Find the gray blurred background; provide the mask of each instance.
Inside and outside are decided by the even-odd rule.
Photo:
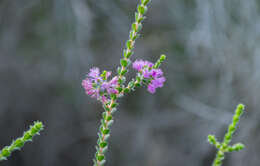
[[[147,15],[141,37],[136,43],[135,54],[132,59],[144,59],[155,61],[162,52],[168,55],[167,60],[162,66],[167,80],[165,86],[154,95],[149,94],[144,87],[120,100],[119,112],[115,115],[115,122],[112,128],[112,135],[107,160],[107,166],[209,166],[215,155],[215,148],[207,143],[207,134],[215,134],[221,140],[226,130],[236,105],[241,102],[247,106],[237,132],[234,137],[233,143],[240,141],[247,145],[245,150],[228,154],[224,166],[259,166],[260,136],[259,108],[260,92],[260,0],[152,0]],[[33,142],[26,145],[21,151],[15,152],[10,159],[0,164],[6,166],[90,166],[94,155],[98,128],[102,110],[101,105],[93,99],[85,95],[81,82],[91,67],[96,66],[108,70],[116,71],[125,41],[128,37],[130,26],[134,19],[134,13],[138,0],[0,0],[0,146],[3,147],[22,134],[34,120],[42,120],[46,126],[40,137],[36,137]],[[132,71],[128,76],[135,76]]]

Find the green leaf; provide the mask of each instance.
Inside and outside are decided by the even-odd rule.
[[[126,44],[127,48],[131,50],[132,48],[132,41],[130,40],[128,40]]]
[[[126,58],[130,58],[130,56],[134,53],[130,51],[128,53],[127,51]],[[136,37],[136,36],[135,35],[135,37]],[[133,38],[133,40],[134,40],[134,39]]]
[[[121,71],[121,75],[124,75],[129,71],[126,69]]]
[[[122,92],[122,88],[120,87],[117,88],[117,89],[119,92],[120,94]],[[124,83],[123,82],[122,78],[119,83],[120,84]]]
[[[105,120],[106,118],[106,112],[103,112],[102,115]]]
[[[121,67],[118,67],[117,70],[117,74],[120,75],[121,71]]]
[[[239,104],[237,107],[236,114],[241,115],[243,112],[245,108],[246,107],[242,104]]]
[[[125,88],[124,91],[124,93],[129,93],[130,89],[129,88]]]
[[[107,143],[106,142],[102,142],[99,144],[101,148],[103,148],[107,146]]]
[[[227,140],[231,140],[232,136],[231,133],[227,133],[225,136],[226,141]]]
[[[216,145],[216,139],[214,135],[208,135],[208,140],[211,144]]]
[[[129,82],[128,85],[131,89],[134,87],[134,80],[133,80]]]
[[[128,63],[127,64],[127,60],[123,59],[121,59],[121,65],[124,67],[126,67]]]
[[[109,139],[110,135],[111,134],[107,134],[106,136],[105,134],[104,140],[107,141]]]
[[[140,87],[142,85],[139,83],[135,83],[135,87]]]
[[[104,155],[107,151],[108,149],[108,146],[104,147],[102,151]]]
[[[147,7],[142,5],[139,5],[138,8],[138,12],[142,14],[143,16],[147,11]]]
[[[30,141],[32,138],[32,134],[31,136],[30,132],[27,131],[27,133],[26,131],[23,138],[25,138],[22,140],[26,141]]]
[[[104,135],[109,134],[110,130],[108,129],[104,129],[102,132]]]
[[[162,62],[166,59],[166,55],[162,54],[160,57],[160,61]]]
[[[2,156],[6,157],[10,156],[11,152],[9,151],[8,147],[4,147],[6,148],[3,148],[1,152]]]
[[[135,32],[136,32],[138,28],[138,24],[134,23],[132,24],[132,28],[135,34]]]
[[[142,0],[142,4],[146,6],[150,1],[151,0]]]
[[[104,105],[103,107],[106,111],[110,111],[110,108],[108,106]]]
[[[113,116],[112,118],[112,115],[110,115],[106,117],[107,122],[108,121],[112,120]]]
[[[110,120],[108,123],[108,127],[109,127],[113,124],[114,120]]]
[[[111,108],[115,108],[118,104],[119,103],[113,103],[111,106]]]
[[[104,159],[104,155],[98,155],[97,158],[98,161],[102,161]]]
[[[141,77],[139,76],[137,76],[136,79],[137,82],[141,82]]]
[[[131,40],[132,38],[133,40],[134,35],[135,37],[135,32],[133,31],[131,31],[129,36]]]
[[[105,120],[103,119],[99,120],[101,121],[101,125],[104,126],[105,126]]]
[[[243,149],[244,149],[245,146],[243,144],[239,143],[236,144],[232,146],[234,150],[235,151],[239,151]]]
[[[138,24],[138,27],[137,32],[140,32],[142,28],[142,24]],[[138,38],[138,35],[137,36]]]
[[[234,132],[236,128],[236,126],[234,126],[233,124],[229,126],[229,130],[230,132]]]
[[[43,125],[42,122],[37,121],[36,123],[35,121],[34,127],[38,130],[42,130],[43,129]]]
[[[24,146],[24,141],[20,138],[17,139],[17,141],[16,139],[14,143],[16,147],[20,148]]]
[[[139,18],[139,13],[135,12],[135,20],[138,20]]]
[[[236,124],[238,122],[240,118],[239,115],[235,115],[233,118],[233,120]]]
[[[36,128],[32,126],[30,130],[31,131],[31,135],[34,135],[39,132],[38,131]]]
[[[111,114],[113,114],[118,110],[115,108],[113,108],[111,112]]]
[[[116,100],[117,97],[116,94],[111,94],[110,96],[112,100]]]

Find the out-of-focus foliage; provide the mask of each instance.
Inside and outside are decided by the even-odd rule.
[[[223,161],[225,157],[225,153],[228,152],[240,151],[240,150],[244,149],[244,145],[241,143],[237,143],[233,145],[229,145],[232,140],[233,135],[237,128],[240,118],[244,111],[244,106],[243,104],[239,104],[236,109],[235,113],[233,117],[232,122],[229,126],[227,131],[224,137],[222,142],[219,142],[214,135],[209,135],[208,138],[209,143],[215,146],[218,150],[218,151],[215,158],[213,163],[212,166],[222,166]]]
[[[232,166],[259,165],[259,116],[258,106],[260,99],[260,52],[259,48],[260,24],[260,0],[253,0],[152,0],[141,38],[137,42],[134,58],[155,60],[162,53],[168,54],[166,65],[162,67],[167,78],[166,86],[159,90],[157,94],[152,96],[143,89],[139,89],[135,94],[126,96],[121,102],[112,131],[113,135],[110,141],[111,150],[108,154],[109,166],[135,166],[139,165],[156,166],[182,165],[209,166],[214,158],[215,152],[211,146],[207,144],[207,134],[213,131],[219,136],[224,135],[226,127],[232,115],[232,110],[237,103],[241,102],[247,105],[247,111],[241,122],[239,132],[234,141],[242,139],[247,148],[240,152],[227,157],[224,162],[224,166]],[[40,120],[47,124],[39,144],[29,144],[23,148],[23,152],[14,152],[11,159],[0,164],[11,166],[71,166],[91,165],[97,137],[96,133],[101,115],[102,107],[95,101],[87,97],[80,85],[87,71],[94,66],[100,66],[104,69],[115,70],[114,66],[119,63],[125,41],[128,37],[130,25],[134,18],[132,14],[138,1],[131,0],[1,0],[0,5],[0,128],[1,129],[0,142],[1,148],[18,136],[34,120]]]
[[[11,156],[12,152],[13,152],[17,150],[21,150],[21,149],[27,141],[28,142],[32,142],[32,138],[37,135],[40,135],[40,131],[43,130],[43,126],[42,122],[35,121],[33,125],[34,126],[30,126],[30,129],[25,132],[24,132],[23,136],[16,139],[12,141],[11,145],[7,146],[6,146],[1,150],[0,155],[0,161],[5,160],[10,156]]]

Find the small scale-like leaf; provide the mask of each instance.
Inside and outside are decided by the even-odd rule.
[[[138,8],[138,12],[142,14],[143,16],[147,11],[147,7],[142,5],[139,5]]]
[[[110,130],[108,129],[104,129],[102,132],[104,135],[109,134]],[[111,119],[110,123],[112,121]]]
[[[7,157],[11,155],[11,152],[10,152],[8,147],[4,147],[6,148],[3,148],[1,152],[2,156]]]
[[[101,148],[103,148],[107,146],[107,143],[106,142],[102,142],[99,144]]]
[[[110,120],[108,123],[108,127],[109,127],[113,124],[114,120]]]
[[[104,159],[104,155],[98,155],[97,158],[98,161],[102,161]]]

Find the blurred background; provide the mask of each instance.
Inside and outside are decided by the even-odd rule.
[[[144,59],[156,61],[162,52],[167,55],[167,61],[162,65],[167,81],[164,88],[158,90],[156,94],[152,95],[147,92],[145,88],[140,88],[135,92],[126,96],[120,100],[119,111],[115,115],[115,122],[112,128],[112,133],[106,166],[209,166],[213,161],[215,154],[215,148],[207,143],[207,134],[215,134],[217,138],[222,139],[237,104],[241,102],[246,105],[246,111],[242,118],[234,138],[233,143],[240,141],[246,145],[246,149],[240,152],[235,152],[226,156],[224,166],[259,166],[260,138],[260,114],[259,110],[260,90],[260,0],[152,0],[147,15],[141,37],[137,41],[134,55],[131,59]],[[97,101],[85,95],[81,82],[91,67],[95,66],[115,72],[130,29],[130,25],[134,20],[134,14],[138,0],[0,0],[0,148],[10,144],[13,139],[22,135],[35,120],[41,120],[46,126],[40,137],[35,137],[33,143],[29,143],[20,151],[15,152],[9,160],[0,163],[4,166],[90,166],[94,155],[99,123],[103,109]],[[131,72],[127,75],[132,78],[135,74]]]

